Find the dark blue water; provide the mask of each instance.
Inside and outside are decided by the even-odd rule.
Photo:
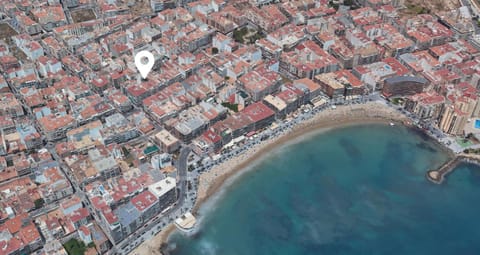
[[[206,215],[197,235],[189,237],[176,233],[171,238],[169,243],[177,248],[171,253],[177,255],[218,254],[227,255],[276,254],[280,255],[339,254],[480,254],[480,196],[480,169],[472,165],[463,164],[441,185],[432,184],[425,179],[425,171],[443,163],[447,158],[437,145],[420,133],[404,127],[379,125],[349,127],[320,134],[301,142],[284,147],[266,158],[252,171],[247,173],[232,184],[213,207],[202,212]]]

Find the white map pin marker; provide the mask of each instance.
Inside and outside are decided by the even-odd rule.
[[[153,54],[148,51],[139,51],[135,56],[135,64],[141,75],[144,80],[147,76],[151,70],[154,64],[154,58]]]

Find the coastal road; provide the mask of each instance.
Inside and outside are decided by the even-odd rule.
[[[177,217],[181,215],[184,208],[184,204],[186,200],[187,186],[187,163],[188,157],[191,151],[191,147],[185,146],[180,150],[180,154],[175,164],[177,169],[178,179],[177,187],[178,189],[178,196],[177,203],[164,214],[157,215],[148,221],[144,226],[140,228],[116,245],[118,249],[117,254],[127,254],[137,246],[157,233],[161,226],[169,223]],[[133,245],[126,245],[128,244],[135,244]]]
[[[191,151],[190,147],[186,146],[181,149],[180,154],[176,163],[178,177],[178,185],[179,183],[178,192],[179,192],[178,197],[178,201],[176,205],[173,209],[173,211],[178,210],[176,209],[181,208],[185,200],[187,189],[187,163],[188,157]]]

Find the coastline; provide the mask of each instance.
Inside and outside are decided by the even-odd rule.
[[[287,143],[304,136],[313,134],[337,127],[342,127],[362,124],[381,123],[388,123],[392,122],[401,123],[410,119],[391,108],[381,103],[375,102],[370,102],[362,105],[353,105],[339,106],[335,109],[329,109],[317,114],[311,119],[305,121],[284,134],[269,140],[252,148],[244,153],[226,161],[214,167],[207,172],[201,174],[197,194],[197,199],[192,213],[197,213],[201,206],[222,187],[228,179],[244,172],[243,170],[262,159],[270,152]],[[161,241],[166,242],[168,238]]]
[[[157,234],[151,239],[145,241],[134,249],[134,250],[129,253],[132,255],[141,255],[145,254],[158,255],[162,255],[161,249],[168,239],[168,238],[176,229],[174,223],[171,223],[166,226]]]
[[[342,237],[360,236],[373,224],[384,217],[388,207],[394,208],[395,200],[387,206],[383,200],[390,196],[408,197],[409,211],[420,209],[418,214],[404,216],[405,208],[399,208],[399,226],[405,223],[407,218],[414,226],[432,208],[421,201],[435,201],[435,208],[442,208],[444,201],[461,209],[462,201],[457,200],[453,189],[461,190],[462,197],[469,197],[469,189],[461,189],[465,184],[469,187],[474,186],[466,171],[456,177],[452,185],[434,187],[422,177],[426,170],[446,160],[448,156],[442,152],[444,148],[437,148],[428,137],[425,129],[406,126],[390,127],[385,120],[375,120],[373,125],[354,122],[354,126],[326,129],[312,132],[274,148],[273,152],[265,152],[266,156],[250,164],[227,178],[199,207],[198,216],[201,222],[193,234],[184,234],[180,231],[175,231],[168,239],[168,247],[163,254],[188,254],[203,251],[207,253],[234,253],[242,249],[248,243],[250,253],[260,250],[264,253],[272,253],[289,250],[290,246],[278,250],[276,243],[279,239],[276,234],[283,233],[282,240],[292,240],[297,248],[292,248],[293,253],[302,254],[305,250],[301,231],[309,234],[308,240],[318,240],[318,233],[331,233],[337,229],[330,225],[332,218],[343,217],[337,213],[346,206],[352,208],[359,201],[372,198],[372,194],[385,194],[380,197],[373,195],[372,204],[378,205],[377,215],[368,215],[372,211],[358,212],[358,216],[368,218],[365,228],[359,228],[356,232],[347,227],[343,228]],[[452,214],[456,216],[454,206],[447,215],[437,212],[434,218],[448,224]],[[438,247],[436,239],[425,238],[425,244],[425,248]],[[302,227],[292,227],[291,222],[306,224],[317,231],[307,231]],[[425,228],[433,231],[437,228],[434,221],[425,221]],[[236,220],[230,217],[246,208],[249,212]],[[344,168],[354,175],[345,175],[338,171],[344,164],[349,166]],[[296,166],[309,171],[295,171],[294,176],[289,175],[291,169]],[[315,207],[303,201],[321,201],[320,207]],[[323,155],[332,155],[325,158],[311,155],[312,150]],[[238,230],[239,237],[228,235],[233,229]],[[345,137],[353,149],[346,149],[344,141]],[[252,200],[242,201],[253,194],[264,194],[260,197],[253,195]],[[323,222],[317,221],[318,211],[322,212]],[[323,160],[335,157],[335,161],[327,164]],[[358,191],[365,192],[356,197],[350,197]],[[283,162],[275,162],[286,157],[288,166]],[[316,171],[319,163],[324,171]],[[374,193],[370,188],[379,187],[378,191]],[[377,132],[381,136],[381,140],[375,139]],[[309,158],[317,162],[308,165]],[[400,187],[406,186],[413,188],[405,190]],[[469,225],[468,220],[460,220],[465,224]],[[390,250],[387,244],[382,251]],[[453,234],[446,241],[455,239]],[[271,196],[267,194],[279,194],[282,196]],[[344,187],[352,187],[366,187],[361,189]],[[327,237],[325,243],[333,241]],[[382,170],[396,170],[388,173]],[[342,187],[349,191],[344,194]],[[342,242],[350,242],[346,237]],[[332,199],[338,202],[331,204]],[[247,208],[258,208],[252,211]],[[350,223],[355,221],[341,220]],[[366,143],[370,145],[362,149]],[[251,239],[251,235],[259,237]],[[307,194],[304,198],[300,194]],[[306,154],[305,149],[311,152]],[[296,161],[291,163],[290,158]]]
[[[277,137],[269,139],[253,147],[245,152],[225,161],[200,175],[197,194],[197,199],[194,207],[191,213],[196,214],[202,206],[207,201],[226,185],[228,180],[241,176],[251,166],[258,162],[274,150],[297,139],[305,136],[312,135],[337,127],[342,127],[363,124],[380,123],[387,124],[392,122],[403,125],[404,121],[409,121],[408,117],[380,102],[369,102],[364,104],[339,106],[335,109],[327,109],[317,114],[310,119],[306,120]],[[176,229],[172,222],[150,240],[147,240],[135,249],[131,254],[161,254],[160,249],[167,243],[170,236]],[[435,140],[441,147],[447,151],[449,156],[453,153]]]

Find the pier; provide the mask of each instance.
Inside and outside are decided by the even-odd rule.
[[[480,165],[480,155],[463,154],[463,153],[456,156],[442,165],[437,169],[428,171],[426,175],[427,179],[433,182],[434,183],[439,184],[443,183],[443,182],[448,174],[452,172],[459,164],[463,162],[475,164]]]

